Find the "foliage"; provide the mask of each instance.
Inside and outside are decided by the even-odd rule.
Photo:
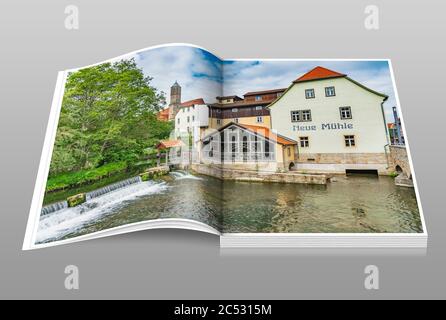
[[[113,163],[107,164],[97,168],[77,171],[75,172],[70,172],[51,177],[48,179],[47,184],[46,191],[49,192],[55,191],[77,186],[88,183],[91,183],[101,179],[118,173],[123,171],[127,169],[127,164],[124,162]]]
[[[389,177],[390,177],[394,178],[398,176],[400,174],[397,172],[391,172],[390,174],[389,172]]]
[[[147,148],[153,148],[159,140],[168,137],[172,129],[172,123],[157,121],[156,112],[160,110],[165,101],[164,95],[150,85],[152,79],[144,75],[143,71],[137,67],[136,62],[132,59],[110,63],[106,63],[74,72],[68,75],[51,163],[47,191],[52,190],[75,183],[80,183],[93,177],[101,176],[104,172],[108,173],[118,162],[120,166],[128,166],[142,158]]]

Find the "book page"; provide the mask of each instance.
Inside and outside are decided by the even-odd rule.
[[[62,73],[64,78],[58,82],[52,114],[41,162],[40,177],[37,182],[30,216],[36,217],[35,224],[28,228],[27,237],[32,245],[54,244],[87,235],[103,233],[107,230],[151,220],[186,219],[204,224],[215,230],[221,230],[221,180],[206,176],[201,176],[192,171],[192,165],[201,158],[199,145],[209,120],[208,104],[215,103],[216,97],[222,95],[221,59],[200,48],[181,44],[155,47],[129,54],[95,65]]]
[[[230,103],[215,105],[213,109],[220,109],[220,113],[214,112],[221,119],[218,128],[221,140],[224,211],[223,234],[257,234],[372,234],[424,234],[425,230],[409,148],[390,63],[388,60],[303,60],[244,59],[223,61],[224,95],[232,99]]]

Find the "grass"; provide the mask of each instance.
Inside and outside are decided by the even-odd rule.
[[[52,192],[59,191],[70,188],[77,187],[81,186],[85,184],[90,184],[103,179],[124,171],[127,169],[127,164],[124,162],[117,162],[104,165],[100,167],[86,170],[82,170],[75,172],[66,173],[55,176],[48,179],[46,187],[46,192]]]
[[[88,192],[125,179],[135,176],[147,168],[156,166],[157,161],[153,159],[139,162],[130,167],[124,162],[119,162],[107,164],[97,168],[86,170],[82,170],[75,172],[66,173],[54,176],[48,179],[43,204],[45,205],[59,201],[64,200],[68,197],[81,193]]]
[[[125,171],[113,175],[109,177],[104,178],[93,183],[71,188],[65,189],[59,191],[51,192],[47,192],[44,197],[43,205],[45,205],[59,201],[65,200],[69,197],[81,193],[92,191],[105,186],[137,175],[138,172],[134,171],[129,172]]]

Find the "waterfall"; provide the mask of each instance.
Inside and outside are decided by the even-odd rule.
[[[140,197],[162,193],[169,188],[165,182],[157,182],[149,181],[142,183],[130,183],[125,187],[119,188],[91,199],[83,204],[73,207],[66,208],[55,213],[42,216],[40,220],[36,239],[36,243],[41,243],[62,238],[66,235],[77,231],[85,225],[98,220],[103,216],[111,213],[120,208],[127,202],[135,200]]]
[[[47,215],[56,211],[58,211],[64,209],[68,207],[68,205],[67,201],[61,201],[43,207],[41,211],[41,215]]]
[[[104,187],[90,192],[86,193],[86,201],[87,201],[110,192],[127,186],[136,183],[141,182],[141,180],[140,175],[136,177],[130,178]]]

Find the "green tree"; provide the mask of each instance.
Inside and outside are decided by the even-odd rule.
[[[172,129],[172,124],[156,120],[156,113],[161,109],[165,102],[164,94],[150,85],[152,79],[144,75],[133,59],[107,63],[73,72],[68,77],[66,84],[50,169],[50,175],[76,171],[98,167],[111,162],[124,161],[130,164],[140,159],[146,149],[155,145],[158,140],[167,137]]]

